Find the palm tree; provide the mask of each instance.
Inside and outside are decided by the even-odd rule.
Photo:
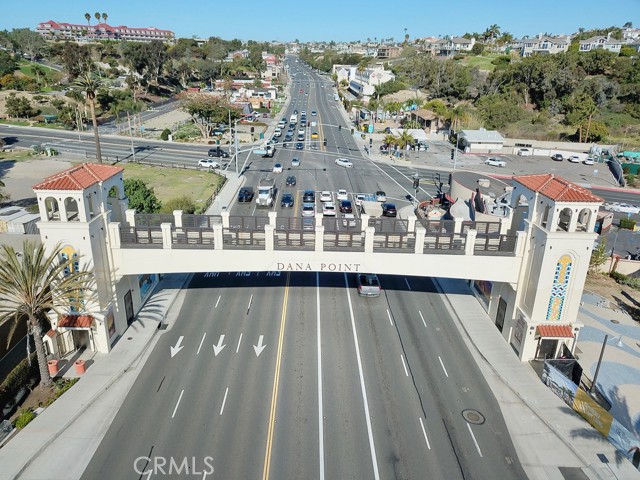
[[[85,13],[85,16],[84,14],[86,21],[87,19],[88,25],[90,25],[91,17],[92,16],[88,13]]]
[[[14,322],[9,337],[13,334],[18,322],[26,320],[29,334],[33,335],[42,385],[47,386],[52,383],[47,366],[47,361],[43,339],[44,329],[47,325],[47,313],[52,310],[59,314],[66,314],[71,306],[77,306],[82,293],[88,286],[92,275],[89,271],[76,271],[74,265],[78,258],[62,258],[60,245],[56,246],[48,256],[44,245],[28,241],[24,241],[21,254],[15,251],[13,247],[6,245],[0,246],[0,297],[4,298],[0,306],[0,324]]]
[[[102,16],[103,22],[104,23],[106,23],[108,18],[108,14],[106,13],[102,13],[101,18]]]
[[[96,12],[95,11],[94,16],[98,22],[100,22],[101,16],[102,15],[98,12]]]
[[[92,73],[86,72],[79,77],[78,77],[74,83],[75,87],[84,92],[86,100],[88,101],[92,118],[93,129],[96,148],[96,158],[98,163],[102,163],[101,151],[99,137],[97,121],[95,110],[95,101],[98,89],[102,86],[102,81]]]

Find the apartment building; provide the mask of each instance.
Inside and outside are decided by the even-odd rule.
[[[48,40],[73,40],[77,42],[87,42],[105,40],[125,41],[148,42],[155,40],[171,43],[175,41],[175,35],[173,31],[158,29],[154,27],[144,27],[112,26],[105,23],[101,23],[94,25],[74,24],[49,20],[38,24],[35,31]]]

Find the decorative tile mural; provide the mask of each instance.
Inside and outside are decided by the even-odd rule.
[[[547,321],[558,321],[560,320],[569,282],[572,266],[572,258],[568,255],[563,255],[557,262],[554,274],[554,281],[551,290],[549,304],[547,311],[546,318]]]

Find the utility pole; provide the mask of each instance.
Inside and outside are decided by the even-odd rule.
[[[128,123],[130,136],[131,144],[131,150],[134,163],[136,162],[135,150],[133,141],[133,137],[131,123],[130,115],[128,111],[127,112]]]

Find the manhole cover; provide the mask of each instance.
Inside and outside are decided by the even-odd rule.
[[[479,425],[484,423],[485,421],[485,417],[479,412],[475,410],[469,410],[463,410],[462,414],[466,421],[470,423]]]
[[[619,324],[620,323],[619,321],[615,319],[611,319],[610,322],[615,324]]]

